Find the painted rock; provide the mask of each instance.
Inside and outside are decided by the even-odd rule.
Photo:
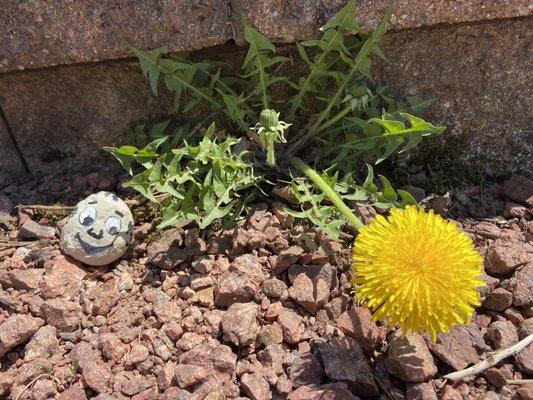
[[[64,252],[76,259],[89,265],[99,266],[107,264],[121,257],[132,242],[134,226],[133,218],[131,212],[126,204],[114,194],[109,192],[97,192],[78,203],[62,230],[61,237],[61,247]]]

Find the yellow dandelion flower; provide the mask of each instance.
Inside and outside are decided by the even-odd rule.
[[[447,332],[452,325],[467,323],[472,315],[473,307],[480,306],[480,297],[476,288],[486,285],[481,278],[482,270],[482,258],[474,248],[472,241],[453,223],[445,220],[431,211],[427,213],[415,206],[408,206],[405,210],[393,209],[388,218],[379,215],[368,225],[362,228],[355,241],[353,255],[356,277],[354,282],[359,285],[357,299],[365,302],[368,307],[374,311],[374,320],[386,320],[390,326],[400,326],[404,332],[429,332],[435,342],[438,332]]]

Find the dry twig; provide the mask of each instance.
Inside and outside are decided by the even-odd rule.
[[[489,353],[486,359],[477,364],[463,370],[451,373],[444,376],[443,378],[452,380],[454,381],[462,379],[468,376],[480,373],[493,366],[502,360],[521,351],[530,344],[533,343],[533,334],[531,334],[517,343],[507,348],[495,352]]]
[[[65,212],[73,210],[76,207],[72,206],[56,205],[49,206],[51,205],[17,205],[16,208],[19,209],[28,209],[45,211],[54,212]]]
[[[53,240],[49,239],[39,239],[41,240],[33,241],[4,241],[0,240],[0,250],[4,250],[12,248],[25,247],[31,247],[36,245],[40,245],[43,246],[50,243]]]
[[[464,229],[466,232],[484,237],[490,239],[497,239],[501,237],[502,236],[498,233],[487,232],[475,229]]]
[[[533,384],[533,379],[508,379],[510,380],[506,380],[506,384],[511,385],[520,385]]]
[[[39,380],[43,378],[50,378],[56,382],[59,386],[61,389],[63,386],[58,378],[50,374],[41,374],[35,378],[22,389],[22,390],[17,396],[15,400],[19,400],[26,390],[31,387]]]

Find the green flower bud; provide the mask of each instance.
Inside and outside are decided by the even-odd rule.
[[[278,125],[279,121],[278,116],[279,118],[279,112],[278,114],[275,110],[267,109],[266,109],[261,111],[260,116],[260,126],[261,126],[269,130],[273,129],[274,128]]]

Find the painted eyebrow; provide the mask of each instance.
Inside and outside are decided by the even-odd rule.
[[[95,201],[91,201],[87,203],[89,204],[97,204],[97,203],[96,199]]]
[[[124,214],[116,210],[115,209],[115,213],[121,217],[124,217]]]

